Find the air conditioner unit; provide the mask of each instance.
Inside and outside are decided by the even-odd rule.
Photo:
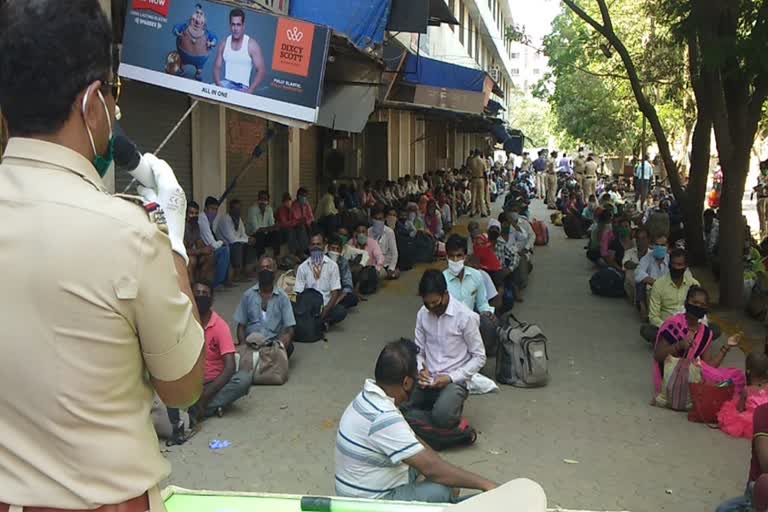
[[[500,81],[501,77],[501,73],[499,68],[495,67],[494,68],[490,68],[488,71],[489,76],[496,82],[498,83]]]

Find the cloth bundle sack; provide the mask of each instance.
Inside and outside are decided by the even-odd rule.
[[[254,385],[283,385],[288,379],[290,373],[288,355],[284,345],[279,340],[266,341],[263,336],[256,334],[252,334],[246,339],[246,343],[254,349],[254,355],[252,381]]]
[[[655,404],[660,407],[663,407],[678,411],[686,411],[692,408],[692,399],[689,388],[690,383],[702,383],[701,367],[697,364],[693,364],[687,359],[668,356],[664,364],[664,373],[661,391],[655,398]]]

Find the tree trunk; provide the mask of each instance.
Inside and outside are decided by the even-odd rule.
[[[727,170],[723,175],[723,185],[721,198],[719,247],[720,267],[720,306],[739,308],[743,303],[743,252],[745,237],[745,231],[742,216],[742,203],[749,166],[749,151],[738,151],[734,149],[731,153],[731,157],[723,160],[721,151],[721,163]]]
[[[700,106],[697,114],[697,118],[692,138],[691,161],[688,186],[684,195],[683,211],[686,245],[691,265],[700,265],[706,263],[706,249],[703,234],[703,213],[709,170],[712,122],[711,114],[705,106]]]

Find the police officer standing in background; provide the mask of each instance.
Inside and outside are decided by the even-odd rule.
[[[155,190],[142,189],[142,195],[160,204],[166,219],[152,222],[143,206],[108,194],[101,180],[111,163],[111,140],[120,85],[112,70],[110,25],[97,0],[6,0],[0,8],[0,106],[12,133],[0,169],[0,256],[6,300],[0,312],[2,358],[0,367],[0,512],[24,510],[97,510],[101,512],[164,511],[157,486],[171,472],[168,462],[161,456],[150,416],[154,389],[169,407],[187,407],[198,399],[203,383],[203,335],[188,279],[183,240],[185,197],[170,168],[163,161],[147,156],[157,185]]]

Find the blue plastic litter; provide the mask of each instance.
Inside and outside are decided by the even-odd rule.
[[[219,450],[227,448],[231,446],[231,442],[227,440],[223,440],[216,439],[212,440],[211,440],[209,444],[209,448],[213,450]]]

